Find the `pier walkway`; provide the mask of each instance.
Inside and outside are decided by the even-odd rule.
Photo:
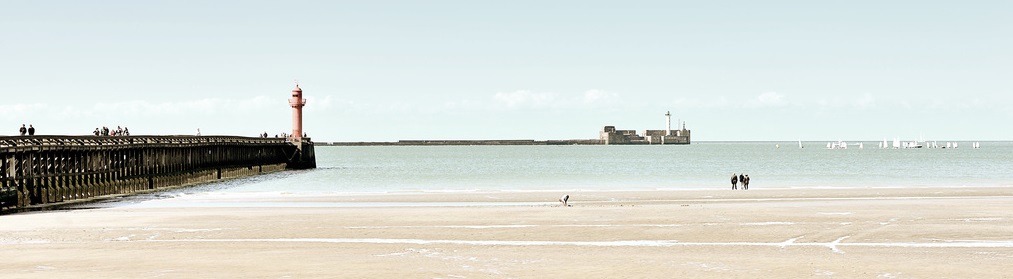
[[[0,210],[34,207],[66,202],[81,201],[98,197],[139,193],[287,169],[315,168],[313,144],[307,137],[293,143],[284,138],[268,138],[225,136],[0,136]]]

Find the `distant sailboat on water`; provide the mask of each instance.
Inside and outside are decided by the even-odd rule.
[[[804,147],[801,140],[799,140],[798,143],[799,148],[801,149],[805,148]]]
[[[847,149],[848,147],[848,143],[843,141],[838,140],[840,141],[836,142],[828,142],[826,146],[828,150],[829,149]]]

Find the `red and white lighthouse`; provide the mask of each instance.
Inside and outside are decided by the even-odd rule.
[[[302,96],[302,91],[299,87],[297,83],[295,88],[292,91],[292,98],[288,100],[290,105],[293,109],[292,121],[293,121],[292,133],[289,140],[296,141],[301,141],[303,133],[302,124],[302,109],[306,102],[306,101]]]

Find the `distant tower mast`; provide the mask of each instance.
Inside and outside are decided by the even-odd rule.
[[[292,134],[290,137],[291,140],[296,141],[301,141],[303,133],[302,124],[302,109],[306,102],[306,101],[302,96],[302,91],[299,85],[297,80],[296,82],[296,87],[292,91],[292,98],[288,100],[290,105],[293,109],[293,113],[292,118],[293,123]]]
[[[670,111],[666,111],[666,115],[665,113],[666,119],[666,135],[670,135],[671,133],[671,116]]]

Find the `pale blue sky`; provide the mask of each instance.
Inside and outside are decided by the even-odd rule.
[[[199,127],[204,134],[252,135],[290,131],[290,112],[286,100],[297,78],[308,99],[305,130],[318,141],[389,141],[401,139],[559,139],[596,138],[602,125],[615,125],[622,129],[663,129],[665,110],[687,122],[696,140],[878,140],[889,138],[952,140],[1013,140],[1013,108],[1013,1],[355,1],[0,1],[0,117],[0,134],[14,134],[21,123],[33,123],[41,134],[85,134],[102,125],[126,125],[135,134],[193,134]]]

